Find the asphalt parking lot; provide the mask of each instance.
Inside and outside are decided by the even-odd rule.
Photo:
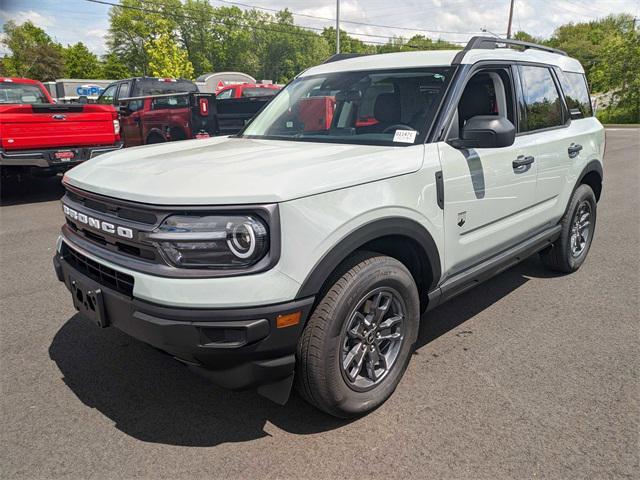
[[[113,329],[101,330],[75,315],[68,292],[54,277],[51,260],[62,216],[58,200],[62,193],[58,179],[30,181],[19,186],[3,185],[0,213],[0,371],[2,412],[0,474],[2,478],[247,478],[538,478],[640,478],[640,438],[640,307],[640,129],[608,129],[604,195],[599,205],[596,237],[584,268],[572,276],[550,275],[534,257],[428,314],[422,324],[417,352],[398,390],[384,406],[363,419],[347,422],[327,417],[295,397],[283,408],[251,392],[229,392],[210,385],[161,353]]]

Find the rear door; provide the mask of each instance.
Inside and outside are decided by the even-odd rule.
[[[117,94],[119,113],[120,111],[119,120],[126,147],[141,145],[143,144],[141,122],[141,113],[144,103],[144,99],[127,100],[131,95],[131,91],[132,81],[125,81],[120,84]]]
[[[570,169],[574,160],[570,157],[568,150],[572,142],[570,128],[571,123],[551,67],[543,65],[520,65],[518,69],[522,88],[525,112],[525,118],[521,126],[522,134],[536,141],[537,184],[535,202],[540,210],[537,221],[543,223],[556,221],[564,209],[561,194],[566,188]]]
[[[514,162],[535,155],[536,141],[529,136],[517,135],[513,145],[502,148],[457,149],[445,142],[439,142],[444,188],[445,261],[448,275],[457,273],[505,249],[530,235],[532,228],[530,219],[534,212],[537,166],[536,162],[520,167],[515,166]],[[450,136],[455,138],[460,127],[472,116],[492,114],[506,117],[516,125],[518,120],[512,67],[490,68],[475,73],[468,82],[458,104],[457,114],[452,125],[453,132]]]

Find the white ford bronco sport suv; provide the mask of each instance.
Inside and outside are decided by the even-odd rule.
[[[561,51],[522,42],[476,36],[462,51],[423,51],[331,59],[298,75],[238,135],[133,148],[100,156],[69,171],[64,178],[66,194],[62,200],[65,217],[54,263],[59,280],[65,283],[79,312],[102,327],[112,326],[167,353],[226,388],[253,388],[274,401],[285,403],[294,384],[306,401],[339,418],[360,415],[380,406],[396,388],[412,355],[421,314],[536,252],[555,271],[572,272],[582,265],[592,243],[603,176],[604,128],[593,116],[583,67]]]

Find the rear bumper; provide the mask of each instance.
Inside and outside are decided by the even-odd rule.
[[[78,270],[58,252],[53,260],[57,277],[72,292],[72,281],[91,291],[100,290],[104,309],[104,326],[114,326],[125,333],[165,352],[193,368],[223,387],[231,389],[242,389],[274,384],[291,379],[294,370],[296,345],[312,306],[314,298],[261,307],[213,309],[192,309],[160,306],[131,297],[103,285]],[[276,328],[277,315],[302,311],[300,324],[284,328]]]
[[[0,166],[5,167],[33,167],[37,168],[64,171],[77,164],[103,154],[123,148],[123,142],[119,142],[112,145],[84,147],[64,147],[48,149],[24,150],[12,151],[0,150]],[[74,158],[69,160],[61,160],[56,158],[55,154],[61,151],[70,151],[74,153]]]

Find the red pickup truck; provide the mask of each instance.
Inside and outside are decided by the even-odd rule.
[[[78,163],[104,153],[121,148],[120,129],[116,110],[112,106],[81,104],[56,104],[39,81],[20,78],[8,78],[0,77],[0,171],[3,177],[17,174],[54,175],[70,168]]]
[[[185,79],[146,77],[138,77],[116,81],[108,86],[96,101],[100,104],[113,105],[118,109],[124,142],[126,147],[211,136],[215,133],[214,117],[209,106],[216,97],[210,93],[200,93],[194,83]]]
[[[280,85],[270,84],[254,84],[245,83],[241,84],[236,84],[224,87],[216,92],[216,98],[219,99],[245,98],[258,97],[264,97],[275,96],[282,87]]]
[[[119,110],[123,139],[127,147],[147,144],[231,134],[237,133],[273,97],[263,95],[229,99],[220,99],[212,93],[201,93],[193,82],[183,79],[148,77],[138,77],[118,81],[108,86],[98,99],[96,103],[115,106]],[[277,89],[265,88],[264,92],[277,92]]]

